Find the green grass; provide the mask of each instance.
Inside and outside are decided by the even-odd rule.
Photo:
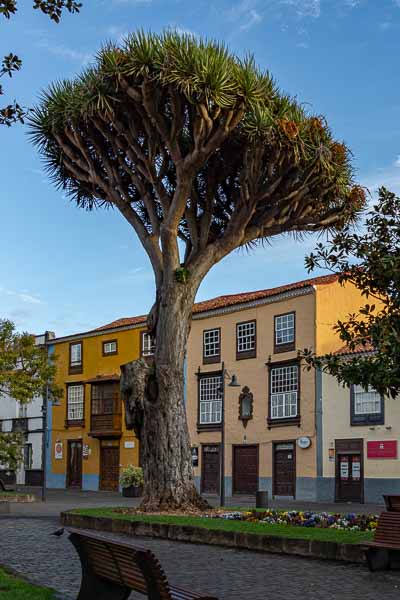
[[[56,600],[54,593],[51,589],[49,589],[30,584],[20,579],[0,568],[0,600]]]
[[[0,491],[0,497],[11,497],[9,496],[15,497],[13,496],[27,495],[26,493],[13,491]]]
[[[125,520],[151,523],[185,525],[208,529],[249,533],[260,535],[278,536],[295,539],[310,539],[343,543],[356,544],[372,540],[373,532],[355,532],[332,529],[309,528],[305,527],[285,525],[266,524],[228,520],[197,517],[166,515],[147,515],[125,514],[118,513],[112,508],[86,508],[84,509],[75,509],[70,512],[84,516],[101,517],[107,517],[119,520]]]

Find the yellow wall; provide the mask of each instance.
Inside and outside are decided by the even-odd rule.
[[[270,356],[273,362],[290,360],[297,358],[297,351],[274,354],[274,316],[296,310],[296,348],[302,348],[314,345],[314,293],[295,297],[245,310],[215,316],[193,321],[189,341],[187,365],[187,405],[188,423],[192,444],[201,447],[202,444],[219,443],[221,435],[219,431],[197,433],[198,389],[196,374],[200,365],[202,373],[221,370],[221,363],[203,365],[202,346],[203,330],[221,326],[221,357],[228,372],[236,374],[240,387],[236,388],[226,387],[225,406],[225,476],[232,476],[232,459],[233,445],[248,444],[259,444],[259,477],[272,477],[272,445],[274,441],[295,440],[301,436],[309,436],[312,441],[311,447],[306,450],[296,449],[297,477],[314,477],[316,468],[314,404],[315,390],[314,371],[305,372],[301,368],[301,396],[300,401],[301,425],[280,426],[268,429],[266,420],[268,415],[268,368],[266,364]],[[257,321],[257,357],[243,360],[236,360],[236,323],[254,319]],[[245,429],[238,417],[238,403],[241,390],[246,384],[254,395],[253,412],[253,419],[249,421]],[[201,477],[201,449],[199,455],[199,467],[195,469],[195,475]]]
[[[91,404],[90,398],[91,388],[90,384],[85,384],[85,427],[66,425],[66,384],[84,382],[97,376],[120,374],[120,365],[140,357],[140,337],[142,329],[138,328],[116,332],[111,331],[94,336],[77,338],[72,341],[82,341],[83,372],[79,374],[69,374],[69,352],[70,340],[54,343],[54,353],[57,358],[57,383],[64,391],[59,406],[52,406],[51,445],[49,449],[51,456],[51,467],[52,473],[49,477],[49,487],[52,487],[52,479],[56,487],[62,487],[62,478],[57,476],[66,475],[67,451],[67,440],[81,439],[83,444],[89,445],[89,457],[82,460],[83,480],[83,487],[89,487],[96,488],[96,479],[90,476],[98,476],[100,469],[100,439],[89,436],[90,426]],[[133,431],[127,431],[125,426],[124,409],[122,404],[122,436],[120,440],[120,467],[124,467],[130,464],[139,465],[139,444]],[[118,355],[102,356],[103,341],[118,339]],[[55,459],[54,447],[57,441],[63,442],[63,459]],[[125,442],[134,442],[134,448],[125,448]],[[87,480],[85,486],[85,475]]]
[[[338,320],[344,320],[351,313],[358,313],[359,309],[368,301],[363,297],[358,289],[352,283],[347,283],[343,286],[336,282],[330,284],[320,285],[316,285],[316,324],[317,328],[316,353],[320,355],[335,351],[344,346],[344,342],[340,340],[338,334],[333,330]]]

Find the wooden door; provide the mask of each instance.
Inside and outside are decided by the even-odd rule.
[[[337,500],[342,501],[362,502],[362,473],[361,456],[357,453],[349,453],[347,454],[339,454],[337,457],[337,466],[338,494]]]
[[[69,440],[68,445],[67,462],[68,460],[67,469],[67,488],[82,488],[82,441],[78,440]]]
[[[215,494],[219,492],[220,484],[220,450],[219,445],[204,445],[202,448],[202,483],[201,487],[202,493]]]
[[[245,445],[241,446],[233,446],[233,493],[254,494],[258,488],[258,445]]]
[[[274,469],[273,494],[277,496],[295,496],[296,464],[295,447],[294,443],[276,443],[274,446]]]
[[[100,454],[100,490],[118,491],[119,487],[119,446],[102,446]]]

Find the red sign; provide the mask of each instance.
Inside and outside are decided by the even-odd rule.
[[[397,459],[397,440],[392,440],[390,441],[367,441],[367,458],[388,458]]]

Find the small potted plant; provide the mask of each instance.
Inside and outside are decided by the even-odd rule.
[[[142,468],[130,464],[125,468],[121,471],[120,478],[120,484],[122,488],[122,495],[125,497],[138,497],[142,495],[143,485],[144,480],[143,477],[143,472]]]

